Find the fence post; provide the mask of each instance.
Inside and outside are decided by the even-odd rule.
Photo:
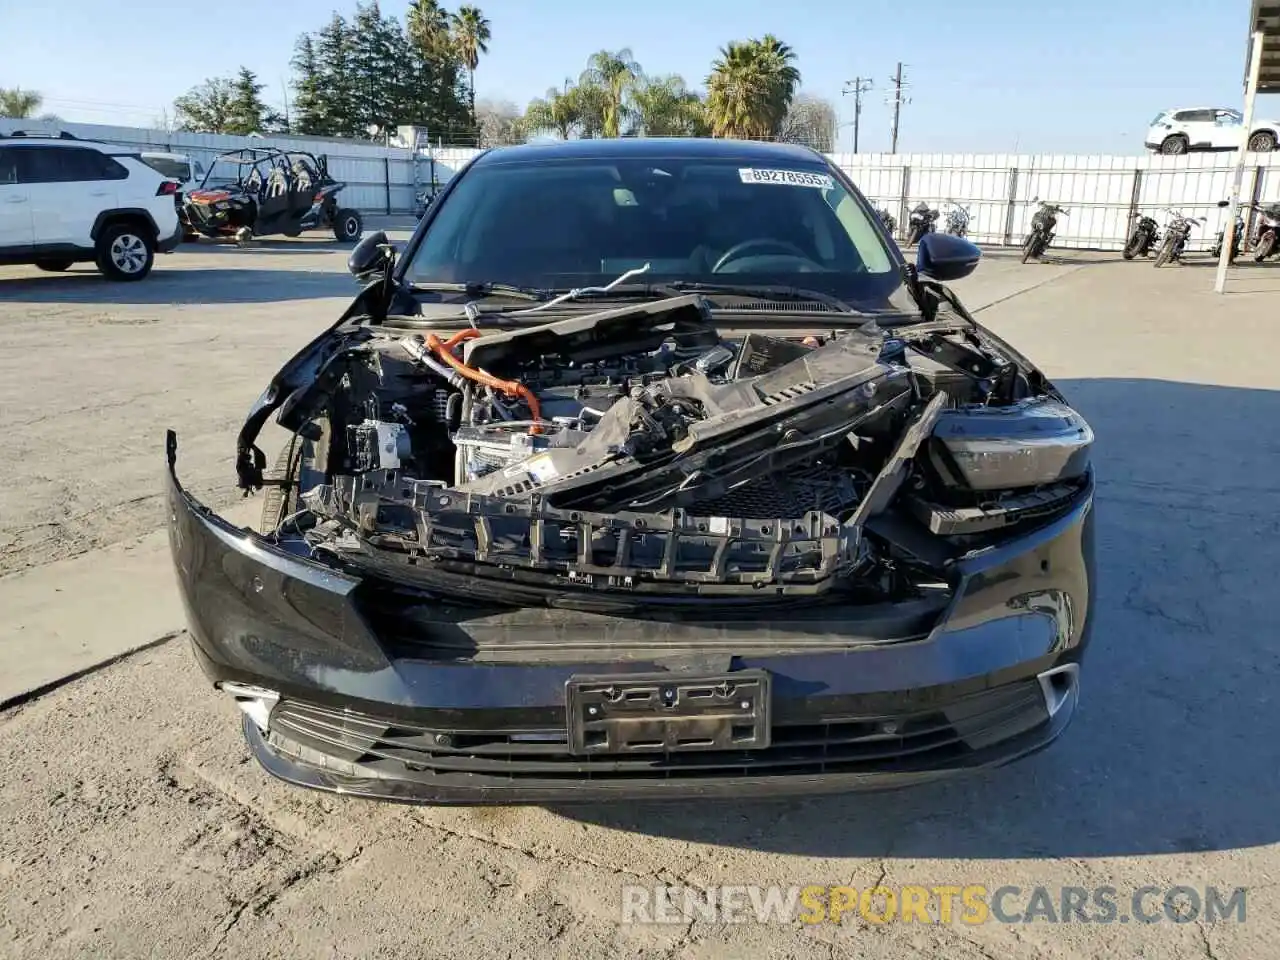
[[[1003,245],[1008,246],[1012,244],[1013,233],[1017,199],[1019,172],[1018,167],[1011,167],[1009,171],[1007,196],[1006,215],[1003,239]]]
[[[1126,242],[1129,234],[1128,224],[1132,224],[1139,213],[1139,202],[1141,194],[1142,176],[1142,170],[1135,167],[1129,209],[1129,215],[1125,230]]]
[[[904,237],[909,217],[908,208],[910,192],[911,169],[909,165],[901,166],[902,174],[902,183],[898,224],[898,234]]]
[[[384,157],[384,175],[385,197],[385,214],[390,215],[392,211],[391,204],[390,162],[388,157]]]

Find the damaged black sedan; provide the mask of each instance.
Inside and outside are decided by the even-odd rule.
[[[299,785],[395,801],[489,803],[830,791],[902,785],[1010,761],[1050,744],[1072,717],[1093,607],[1092,430],[1030,361],[976,322],[945,283],[970,274],[981,255],[966,239],[928,234],[909,265],[848,177],[807,148],[723,141],[630,139],[516,147],[485,152],[449,182],[401,253],[377,233],[356,247],[349,266],[367,285],[344,315],[282,368],[253,407],[239,437],[236,474],[244,491],[265,490],[261,532],[237,528],[191,498],[177,480],[177,437],[167,437],[171,545],[198,661],[215,686],[239,704],[249,748],[270,773]],[[292,435],[276,458],[257,445],[271,415]]]

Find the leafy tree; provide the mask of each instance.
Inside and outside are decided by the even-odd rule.
[[[476,103],[475,110],[477,120],[478,144],[482,148],[523,142],[525,126],[524,118],[515,104],[507,101],[498,102],[483,100]]]
[[[710,124],[714,136],[765,139],[777,136],[800,81],[799,71],[794,65],[795,55],[792,49],[772,35],[766,35],[763,39],[731,42],[721,50],[707,79],[707,105]]]
[[[461,63],[468,70],[468,91],[473,125],[477,125],[475,94],[475,71],[478,65],[480,56],[488,52],[488,43],[491,38],[491,26],[478,7],[463,4],[453,17],[452,24],[455,48]]]
[[[829,100],[810,94],[799,93],[792,101],[778,133],[779,140],[807,145],[820,152],[831,153],[834,149],[837,120],[836,108]]]
[[[43,97],[40,93],[19,88],[0,88],[0,117],[8,117],[18,119],[33,118],[43,103]]]
[[[599,105],[600,134],[605,137],[617,137],[621,135],[622,127],[630,112],[628,99],[629,95],[643,77],[643,71],[634,58],[630,49],[625,48],[617,51],[602,50],[592,55],[579,81],[579,88],[585,92],[580,95]]]
[[[226,78],[211,78],[173,101],[178,130],[195,132],[228,133],[232,117],[231,107],[234,96],[233,82]]]
[[[705,106],[697,91],[688,90],[683,79],[678,74],[644,79],[636,85],[631,94],[631,110],[634,124],[630,133],[652,136],[704,136],[708,131]]]

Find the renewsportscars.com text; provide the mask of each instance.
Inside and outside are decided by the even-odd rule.
[[[838,923],[855,917],[874,924],[903,923],[943,924],[1028,923],[1074,923],[1097,924],[1128,923],[1245,922],[1247,888],[1172,886],[1144,886],[1125,891],[1111,886],[1081,887],[946,885],[875,886],[860,889],[852,886],[726,886],[700,887],[627,885],[622,889],[621,922],[683,924],[694,918],[726,923]]]

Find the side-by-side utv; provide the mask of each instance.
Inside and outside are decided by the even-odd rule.
[[[346,185],[333,179],[327,169],[327,156],[272,148],[246,148],[218,155],[198,188],[187,193],[182,209],[182,220],[189,236],[201,235],[218,239],[234,239],[243,243],[255,237],[269,235],[297,236],[304,230],[329,227],[340,242],[356,242],[364,229],[360,212],[339,206],[337,197]]]

